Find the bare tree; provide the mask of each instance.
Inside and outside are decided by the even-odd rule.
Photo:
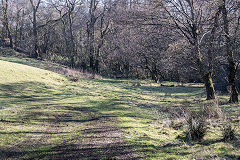
[[[100,52],[102,51],[100,51],[103,45],[104,45],[105,37],[108,33],[110,30],[111,24],[110,26],[110,21],[109,17],[108,17],[105,15],[110,13],[106,13],[110,11],[111,5],[111,3],[108,7],[106,3],[105,2],[102,13],[100,15],[100,25],[99,30],[100,34],[97,40],[96,54],[94,67],[94,71],[97,73],[99,73],[99,65],[100,61],[99,59],[101,54]]]
[[[224,24],[223,24],[225,36],[226,46],[227,57],[228,63],[228,81],[231,93],[231,96],[229,102],[233,102],[234,103],[238,102],[238,92],[236,84],[236,79],[237,65],[235,61],[234,51],[233,49],[232,38],[230,34],[229,20],[228,13],[226,6],[226,0],[221,0],[221,5],[222,17]]]
[[[29,0],[31,4],[32,10],[32,22],[33,28],[34,44],[34,52],[31,56],[31,57],[36,58],[40,58],[41,55],[39,54],[38,41],[37,23],[37,14],[41,1],[42,0],[37,0],[37,1],[35,4],[33,0]]]
[[[90,69],[93,71],[94,71],[94,57],[95,51],[94,47],[95,35],[95,25],[98,18],[96,14],[97,7],[99,3],[99,1],[95,0],[90,0],[89,13],[89,21],[87,23],[87,29],[88,41],[87,46],[89,54]]]
[[[203,58],[203,56],[201,52],[201,39],[204,35],[204,29],[203,31],[204,26],[204,22],[206,19],[206,17],[204,17],[203,8],[205,2],[200,0],[195,1],[191,0],[168,0],[170,1],[166,1],[161,4],[167,13],[170,17],[171,18],[170,25],[175,25],[177,29],[189,42],[192,46],[192,54],[195,61],[200,74],[204,82],[206,89],[207,95],[207,99],[215,99],[215,94],[213,82],[212,78],[213,74],[212,65],[212,58],[209,59],[208,63],[204,63],[202,56]],[[208,52],[210,58],[211,57],[212,57],[212,51]],[[214,32],[215,26],[212,31],[212,35],[214,35],[215,30]]]
[[[3,33],[1,34],[6,35],[7,35],[7,37],[9,40],[9,45],[12,49],[13,47],[13,40],[10,26],[9,22],[8,13],[9,5],[9,1],[7,0],[2,0],[2,7],[3,21],[2,19],[3,27],[3,31],[2,29]]]

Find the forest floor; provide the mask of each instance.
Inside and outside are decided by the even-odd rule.
[[[228,95],[218,95],[218,102],[205,100],[205,96],[204,89],[202,84],[183,84],[171,82],[162,82],[163,85],[155,84],[149,81],[139,80],[120,80],[100,78],[97,79],[81,78],[74,80],[64,75],[55,73],[46,69],[51,69],[57,64],[24,58],[19,58],[10,56],[0,57],[0,159],[97,159],[215,159],[240,159],[240,144],[239,139],[240,109],[239,104],[228,104]],[[209,118],[207,134],[201,142],[193,142],[187,141],[183,138],[186,126],[182,117],[181,119],[181,108],[186,107],[196,111],[205,106],[213,106],[218,104],[221,109],[231,121],[230,123],[235,126],[238,139],[231,142],[222,142],[222,126],[225,124],[221,118]]]

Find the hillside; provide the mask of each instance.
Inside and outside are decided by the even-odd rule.
[[[239,140],[231,142],[223,142],[221,132],[223,122],[217,118],[210,119],[207,134],[202,142],[187,142],[183,137],[186,126],[184,121],[181,117],[181,107],[187,107],[193,110],[198,110],[204,106],[213,106],[217,103],[213,101],[206,102],[204,91],[202,84],[183,84],[171,82],[163,82],[161,86],[148,81],[133,80],[97,79],[79,78],[75,81],[71,81],[69,77],[47,70],[49,68],[48,63],[30,59],[11,57],[0,57],[0,159],[111,159],[198,159],[240,159],[240,151]],[[236,104],[230,105],[226,103],[228,98],[227,95],[219,95],[219,105],[226,115],[231,118],[232,125],[237,126],[236,130],[239,137],[240,111],[240,107]]]

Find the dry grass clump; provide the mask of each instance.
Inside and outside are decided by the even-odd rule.
[[[223,139],[221,139],[225,142],[236,140],[237,140],[237,136],[236,135],[237,129],[233,125],[230,118],[227,118],[225,114],[222,111],[217,102],[219,101],[214,101],[213,103],[206,105],[199,110],[201,111],[192,111],[188,108],[186,107],[182,107],[181,110],[182,111],[181,116],[184,117],[185,123],[187,125],[186,138],[191,141],[202,141],[207,132],[208,126],[210,124],[206,123],[209,122],[212,118],[217,119],[217,126],[222,126],[222,131]],[[220,122],[224,122],[225,123],[220,123]]]
[[[133,82],[132,85],[132,86],[136,87],[135,86],[137,87],[142,86],[140,82]]]
[[[76,82],[80,79],[77,77],[69,77],[69,80],[73,82]]]
[[[176,130],[183,129],[184,126],[186,126],[186,131],[185,129],[184,135],[181,135],[180,138],[184,138],[185,140],[192,141],[201,141],[203,140],[205,135],[208,133],[208,129],[217,127],[218,129],[222,126],[224,126],[222,130],[223,139],[222,140],[226,142],[227,141],[237,140],[237,129],[233,127],[233,124],[222,110],[219,105],[218,100],[214,100],[216,101],[211,101],[201,107],[199,111],[193,111],[189,108],[191,107],[182,106],[170,108],[163,109],[159,110],[155,111],[155,114],[159,115],[157,121],[162,122],[158,124],[160,124],[165,127],[170,127]]]
[[[187,140],[194,141],[202,141],[207,132],[207,127],[206,120],[207,120],[205,116],[201,113],[203,112],[196,112],[192,111],[189,109],[185,107],[182,108],[183,116],[184,117],[187,127],[187,131],[185,132]]]
[[[219,102],[220,101],[216,100],[212,102],[211,103],[204,106],[203,107],[201,110],[203,115],[209,119],[213,118],[216,119],[223,118],[223,120],[225,116],[224,114],[219,106]]]
[[[203,114],[208,117],[206,118],[212,119],[210,118],[220,119],[221,122],[225,122],[220,125],[223,125],[222,129],[223,141],[227,142],[228,141],[232,141],[237,139],[236,136],[236,129],[232,124],[231,118],[228,117],[224,114],[219,106],[218,100],[215,100],[212,104],[204,106],[203,109]]]
[[[195,117],[191,116],[186,120],[188,128],[186,133],[188,140],[197,141],[201,141],[206,134],[207,130],[206,120],[205,117]]]
[[[236,134],[236,128],[232,126],[231,122],[226,122],[228,123],[224,125],[222,129],[223,139],[223,141],[228,142],[228,141],[232,141],[237,139]]]

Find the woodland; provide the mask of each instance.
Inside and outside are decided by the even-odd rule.
[[[240,74],[239,70],[240,60],[240,0],[235,0],[0,0],[0,159],[217,159],[240,159],[240,108],[239,104]]]

